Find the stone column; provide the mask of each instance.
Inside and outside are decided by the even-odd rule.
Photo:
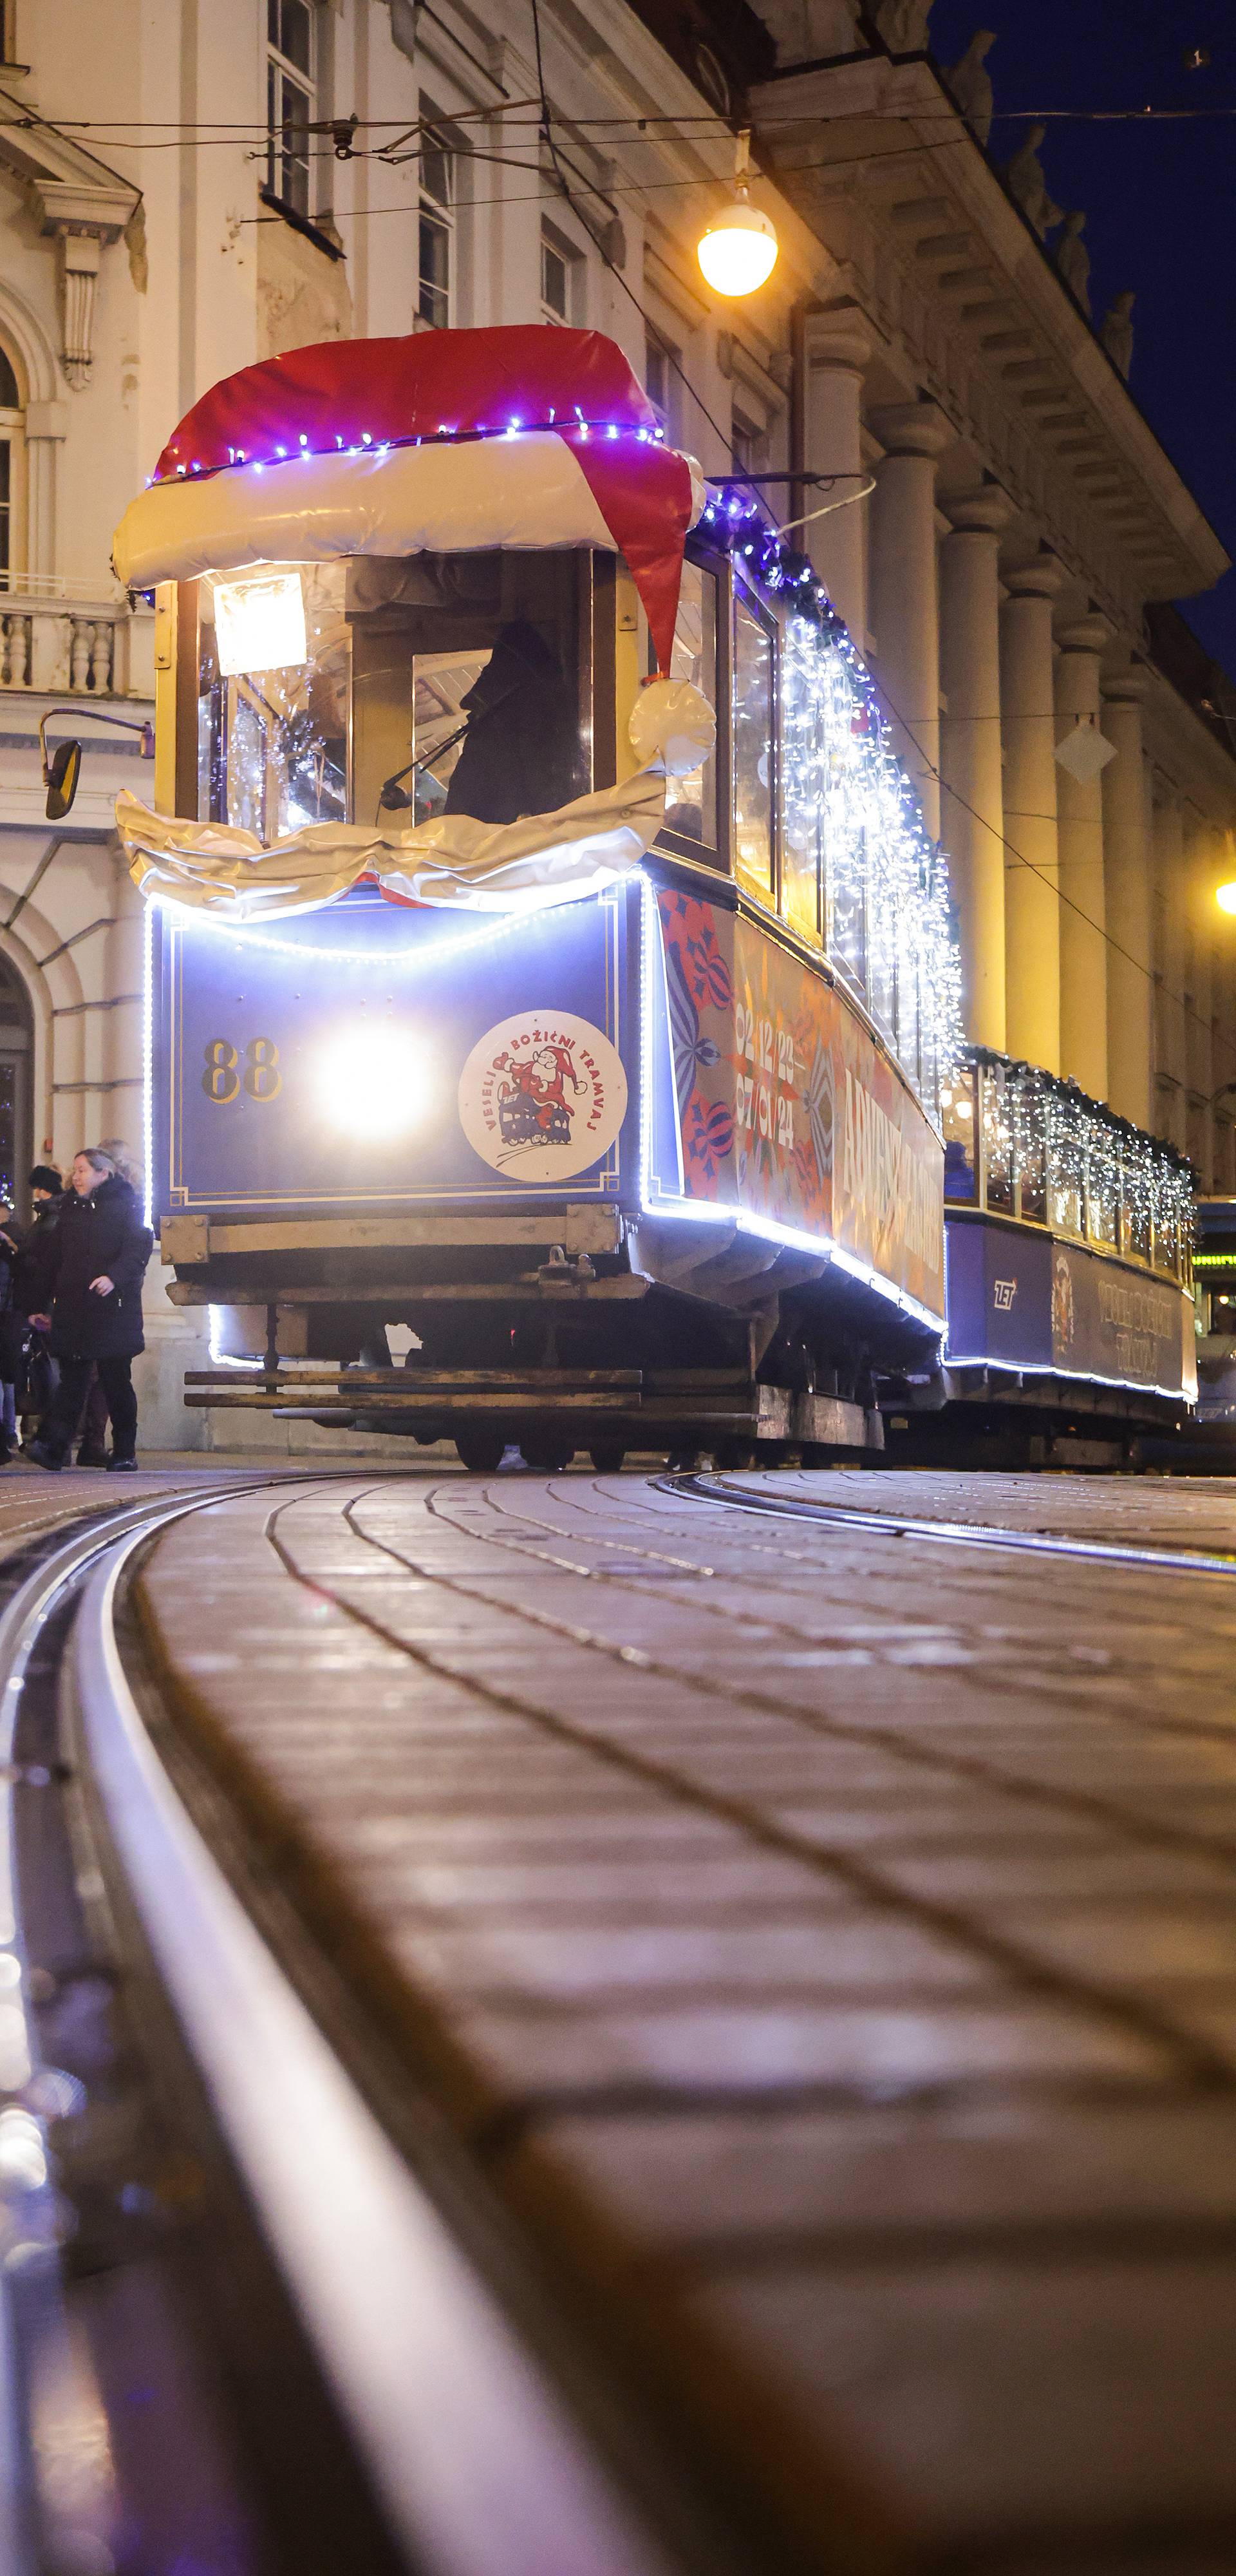
[[[1056,783],[1060,902],[1061,1071],[1094,1098],[1105,1101],[1108,1091],[1107,997],[1102,775],[1081,782],[1058,762]],[[1100,712],[1100,657],[1113,632],[1108,621],[1098,614],[1083,618],[1059,633],[1055,677],[1056,733],[1059,742],[1075,729],[1078,718],[1098,727]]]
[[[1188,908],[1184,861],[1184,820],[1181,799],[1165,784],[1153,808],[1155,1023],[1154,1034],[1155,1130],[1183,1152],[1187,1150],[1186,1096],[1188,1077],[1187,1026],[1184,997],[1187,980]]]
[[[28,403],[25,420],[27,480],[26,541],[26,572],[45,575],[56,570],[56,517],[55,513],[57,450],[69,433],[69,402],[58,398]]]
[[[1142,738],[1142,708],[1149,676],[1135,665],[1104,682],[1104,731],[1117,753],[1103,773],[1104,863],[1108,948],[1108,1096],[1114,1109],[1145,1130],[1152,1121],[1152,1009],[1151,864],[1148,785]]]
[[[933,840],[939,835],[939,655],[935,515],[935,475],[938,458],[955,437],[950,425],[936,405],[925,402],[883,408],[872,415],[872,427],[887,451],[878,467],[871,522],[871,614],[878,684],[892,718],[894,745],[917,790],[927,831]]]
[[[941,834],[950,861],[950,880],[960,919],[964,1026],[970,1040],[1003,1052],[1006,1042],[1005,937],[1005,854],[1003,842],[1003,777],[1000,719],[998,546],[1012,505],[995,485],[946,504],[953,530],[940,547],[940,681],[945,710],[941,719]]]
[[[1185,863],[1188,897],[1188,969],[1186,995],[1188,1086],[1187,1150],[1197,1166],[1203,1191],[1210,1188],[1213,1162],[1213,1092],[1216,1086],[1213,1043],[1213,953],[1215,938],[1212,919],[1215,877],[1209,827],[1197,813],[1188,813],[1185,825]]]
[[[1005,767],[1004,788],[1007,1050],[1055,1074],[1060,1072],[1060,959],[1052,608],[1066,577],[1058,560],[1045,550],[1033,563],[1007,571],[1003,577],[1008,594],[1001,611],[1001,701]]]
[[[875,343],[860,314],[849,314],[813,317],[806,327],[803,385],[803,463],[806,470],[847,477],[831,490],[799,486],[787,516],[810,511],[860,489],[865,476],[861,450],[861,403],[863,380]],[[866,501],[854,501],[808,523],[801,532],[801,542],[861,653],[865,654],[868,622]]]
[[[1220,911],[1214,901],[1213,887],[1236,879],[1236,859],[1230,834],[1216,829],[1213,835],[1213,881],[1210,896],[1212,930],[1213,994],[1212,1089],[1236,1080],[1236,918]],[[1236,1187],[1236,1090],[1216,1103],[1216,1128],[1214,1148],[1214,1186],[1226,1196]]]

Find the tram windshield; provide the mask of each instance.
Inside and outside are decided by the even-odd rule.
[[[200,818],[241,825],[268,842],[320,821],[425,820],[444,811],[498,824],[557,808],[592,785],[585,711],[579,563],[574,553],[492,552],[258,568],[254,574],[204,580],[199,586],[198,807]]]

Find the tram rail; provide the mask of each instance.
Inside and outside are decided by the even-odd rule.
[[[404,2151],[417,2116],[387,2124],[333,2042],[330,2009],[314,2011],[315,1963],[290,1970],[151,1739],[151,1708],[142,1676],[135,1691],[122,1640],[126,1586],[144,1551],[179,1519],[267,1489],[287,1494],[333,1484],[338,1473],[232,1480],[189,1496],[155,1496],[61,1540],[54,1533],[0,1615],[0,1923],[22,1970],[22,2036],[0,2093],[21,2127],[27,2156],[16,2194],[0,2131],[0,2207],[13,2219],[0,2272],[0,2560],[8,2576],[42,2576],[60,2540],[57,2496],[44,2494],[34,2419],[39,2374],[55,2376],[71,2342],[54,2272],[62,2204],[53,2176],[45,2107],[65,2109],[72,2082],[42,2064],[25,1937],[15,1798],[30,1779],[49,1785],[15,1756],[28,1679],[58,1622],[62,1633],[42,1681],[69,1709],[91,1826],[90,1850],[80,1851],[81,1819],[74,1837],[77,1887],[122,1928],[118,1981],[157,1984],[156,2041],[185,2059],[171,2079],[212,2132],[255,2232],[240,2259],[266,2264],[304,2351],[296,2356],[291,2402],[306,2401],[339,2455],[320,2471],[327,2510],[315,2533],[304,2509],[261,2494],[261,2474],[275,2476],[288,2464],[257,2445],[255,2576],[271,2567],[321,2576],[353,2555],[373,2572],[416,2570],[416,2576],[543,2576],[549,2566],[592,2576],[694,2576],[731,2565],[728,2543],[718,2530],[696,2542],[691,2507],[631,2491],[660,2484],[660,2468],[613,2461],[640,2438],[608,2423],[610,2457],[594,2428],[611,2404],[569,2352],[556,2371],[544,2362],[545,2334],[524,2333],[519,2286],[473,2210],[469,2224],[455,2226],[452,2187],[430,2187]],[[13,2291],[14,2238],[40,2277],[34,2307]],[[277,2413],[287,2355],[274,2355],[270,2402]],[[229,1824],[213,1803],[221,1847]]]
[[[1044,1556],[1079,1558],[1114,1566],[1142,1566],[1160,1572],[1230,1576],[1236,1572],[1236,1551],[1132,1545],[1120,1541],[1092,1540],[1044,1531],[1030,1532],[984,1523],[958,1523],[895,1512],[865,1511],[859,1507],[780,1494],[746,1485],[724,1472],[690,1471],[653,1479],[659,1489],[761,1515],[889,1537],[905,1537],[951,1545],[1004,1549]]]

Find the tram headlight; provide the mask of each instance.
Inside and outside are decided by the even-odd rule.
[[[216,578],[212,584],[217,648],[220,672],[226,677],[303,666],[308,658],[305,606],[300,574],[295,570],[266,572],[232,581]]]
[[[432,1068],[422,1048],[397,1029],[362,1024],[339,1032],[326,1046],[320,1062],[316,1086],[320,1110],[331,1127],[360,1141],[385,1141],[420,1125],[435,1094]]]

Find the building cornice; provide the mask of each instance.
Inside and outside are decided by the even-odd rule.
[[[1146,599],[1186,595],[1211,585],[1229,565],[1226,553],[930,62],[868,55],[777,78],[751,94],[760,157],[842,264],[846,287],[891,345],[901,346],[908,380],[938,401],[982,462],[1040,522],[1064,557],[1126,624]],[[762,108],[780,120],[800,109],[803,122],[758,129]]]

